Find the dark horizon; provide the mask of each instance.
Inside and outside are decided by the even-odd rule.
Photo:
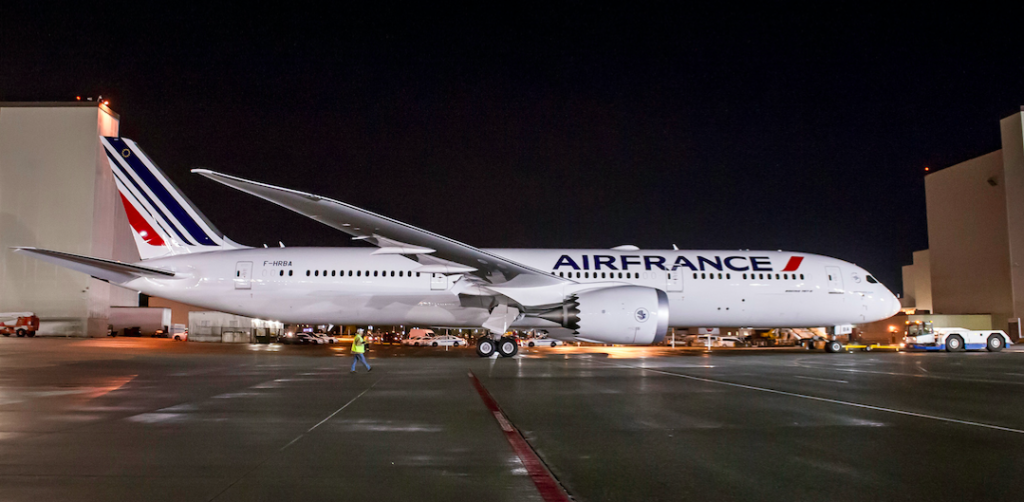
[[[1001,148],[998,120],[1021,110],[1024,69],[1017,49],[1021,7],[991,12],[874,10],[857,4],[824,5],[795,10],[759,7],[613,9],[572,2],[519,11],[490,6],[462,10],[389,8],[319,12],[268,6],[250,7],[243,13],[188,6],[172,10],[65,9],[17,2],[5,6],[0,31],[0,101],[64,101],[101,94],[122,117],[121,135],[135,140],[222,231],[244,245],[355,246],[345,234],[188,172],[199,167],[328,196],[479,247],[604,248],[627,244],[653,249],[779,249],[822,254],[858,263],[899,293],[901,265],[911,264],[911,252],[927,248],[923,175]]]

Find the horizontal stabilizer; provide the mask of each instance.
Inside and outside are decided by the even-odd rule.
[[[29,255],[39,260],[84,273],[101,280],[120,284],[125,283],[140,277],[147,277],[163,279],[175,278],[176,272],[155,268],[129,264],[122,262],[30,247],[15,247],[14,252]]]

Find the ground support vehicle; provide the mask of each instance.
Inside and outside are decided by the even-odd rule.
[[[689,346],[695,347],[699,347],[703,346],[708,347],[739,347],[746,346],[746,343],[738,337],[731,336],[709,335],[699,335],[689,341]]]
[[[875,343],[873,344],[851,343],[845,345],[844,349],[848,351],[853,350],[869,351],[880,350],[891,350],[898,351],[901,349],[901,345],[883,344]]]
[[[466,345],[466,341],[458,337],[450,335],[442,335],[440,336],[432,337],[426,345],[434,347],[443,346],[449,346],[458,347],[462,345]]]
[[[414,346],[429,346],[435,337],[432,335],[423,335],[419,336],[411,337],[403,341],[403,345]]]
[[[556,347],[565,343],[560,340],[554,339],[546,337],[536,337],[529,339],[524,342],[528,347],[544,346]]]
[[[185,324],[173,324],[170,328],[169,337],[176,341],[186,341],[188,338],[188,330]]]
[[[4,313],[0,314],[0,333],[4,336],[10,336],[12,333],[18,337],[34,337],[39,327],[39,318],[31,312],[16,312],[12,313]]]
[[[1012,343],[1006,333],[1000,330],[972,330],[957,327],[935,328],[930,321],[923,323],[919,321],[914,323],[908,323],[903,343],[905,348],[919,350],[957,352],[967,350],[986,350],[990,352],[998,352]]]

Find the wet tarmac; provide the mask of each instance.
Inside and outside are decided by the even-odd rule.
[[[538,489],[548,478],[560,493],[576,500],[1020,500],[1024,482],[1024,353],[872,353],[831,354],[791,350],[715,351],[644,348],[532,349],[513,359],[480,359],[469,349],[378,347],[371,352],[372,373],[350,374],[348,351],[341,347],[198,344],[144,339],[0,339],[0,500],[556,500],[559,494]]]

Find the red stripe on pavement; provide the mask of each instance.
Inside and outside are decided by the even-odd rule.
[[[517,428],[509,421],[493,398],[475,375],[470,371],[468,375],[488,410],[491,411],[513,449],[523,464],[543,499],[547,502],[568,502],[572,500],[562,486],[558,483],[530,445],[523,437]]]

